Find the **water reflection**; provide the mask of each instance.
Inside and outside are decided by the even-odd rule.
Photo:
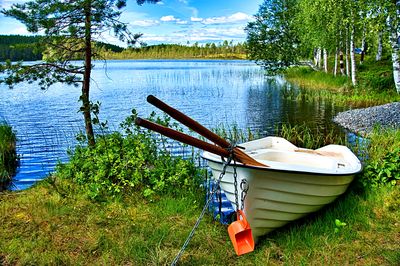
[[[91,92],[92,101],[101,101],[100,119],[109,121],[110,130],[119,130],[119,124],[131,113],[131,108],[136,108],[141,116],[146,117],[156,109],[146,101],[147,94],[153,94],[210,128],[221,124],[230,125],[234,123],[240,128],[258,129],[272,134],[279,124],[288,122],[295,123],[309,122],[328,127],[333,127],[331,120],[335,113],[340,110],[328,103],[322,102],[309,103],[305,101],[282,100],[282,89],[289,85],[280,77],[268,78],[264,76],[263,70],[253,63],[245,61],[169,60],[143,60],[129,61],[121,61],[97,62],[92,76],[93,80]],[[66,161],[66,150],[75,145],[75,136],[83,127],[82,115],[78,113],[80,88],[58,84],[45,91],[41,91],[37,86],[30,84],[21,84],[10,90],[5,85],[0,85],[0,119],[6,120],[17,132],[19,140],[17,150],[21,157],[21,166],[17,175],[15,184],[17,189],[27,188],[36,180],[41,179],[51,172],[58,160]]]

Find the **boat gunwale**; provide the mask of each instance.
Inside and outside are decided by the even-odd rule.
[[[357,171],[349,173],[333,173],[335,172],[329,173],[321,173],[317,172],[299,171],[291,170],[279,169],[275,169],[270,167],[266,167],[249,165],[234,163],[229,163],[228,166],[230,166],[235,167],[233,166],[239,167],[258,170],[266,171],[281,172],[289,173],[304,174],[310,175],[329,176],[352,176],[361,173],[363,170],[363,166],[361,162],[360,164],[360,169]],[[204,152],[199,156],[204,159],[208,161],[209,161],[223,165],[223,162],[220,160],[213,160],[215,159],[205,157]]]

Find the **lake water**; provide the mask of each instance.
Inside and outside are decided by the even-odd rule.
[[[111,130],[119,130],[119,125],[131,112],[134,107],[143,118],[157,109],[146,102],[147,95],[152,94],[210,128],[223,124],[228,125],[236,124],[240,128],[249,128],[272,134],[279,124],[289,122],[294,124],[307,122],[320,127],[337,127],[331,121],[334,115],[342,109],[326,102],[310,103],[299,101],[286,100],[281,97],[281,91],[289,85],[280,77],[266,77],[260,67],[249,61],[203,60],[125,60],[121,61],[96,62],[92,77],[91,100],[101,102],[100,120],[108,120]],[[66,151],[75,145],[75,136],[83,127],[83,116],[78,112],[80,88],[58,84],[42,92],[36,84],[19,84],[12,89],[0,84],[0,120],[5,120],[16,130],[18,138],[17,152],[21,157],[21,164],[14,183],[14,189],[24,189],[51,173],[58,161],[67,161]]]

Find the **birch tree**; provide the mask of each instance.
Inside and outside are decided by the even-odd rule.
[[[393,0],[389,6],[389,13],[388,20],[389,34],[390,42],[392,50],[392,56],[393,74],[396,91],[400,94],[400,0]]]
[[[262,66],[270,73],[274,73],[290,66],[298,61],[299,41],[294,25],[295,9],[296,0],[265,0],[261,5],[258,12],[255,16],[255,21],[249,23],[245,29],[247,33],[247,45],[249,58]]]

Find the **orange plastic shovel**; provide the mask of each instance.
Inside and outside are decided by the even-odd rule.
[[[255,245],[250,226],[242,210],[237,210],[237,221],[231,223],[228,228],[228,232],[236,253],[239,256],[243,254],[248,253],[253,251]]]

